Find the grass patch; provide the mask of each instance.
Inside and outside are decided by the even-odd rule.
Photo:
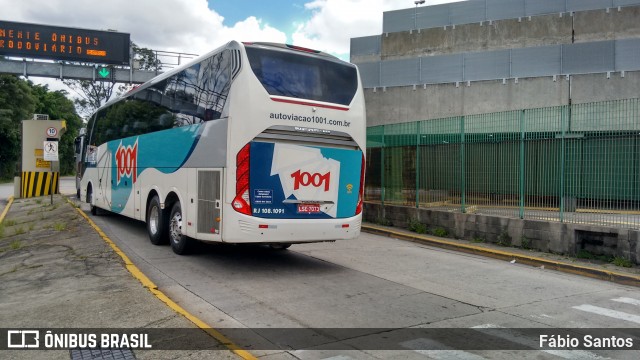
[[[27,233],[26,232],[26,230],[21,226],[19,227],[17,227],[14,229],[15,235],[19,235]]]
[[[5,227],[4,223],[0,223],[0,238],[3,238],[5,233]]]
[[[474,243],[484,243],[486,242],[485,238],[479,237],[474,237],[471,241]]]
[[[56,223],[52,225],[53,229],[57,231],[62,231],[66,230],[66,223]]]
[[[630,260],[620,257],[614,257],[611,263],[616,266],[625,267],[629,268],[633,266],[632,262]]]
[[[580,259],[591,260],[596,260],[609,263],[613,263],[614,259],[616,259],[612,256],[606,255],[597,255],[585,249],[582,249],[577,252],[576,257]]]
[[[577,252],[576,257],[580,259],[589,259],[587,260],[595,259],[595,255],[588,251],[589,250],[582,249]]]
[[[524,236],[522,236],[521,239],[521,247],[528,250],[532,249],[531,242],[531,240]]]
[[[11,242],[9,247],[10,247],[11,250],[17,250],[21,248],[22,247],[22,243],[18,240],[15,240]]]
[[[5,220],[4,223],[5,226],[13,226],[17,224],[17,221],[15,220]]]

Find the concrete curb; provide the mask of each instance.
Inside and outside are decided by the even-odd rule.
[[[8,199],[8,201],[3,211],[0,215],[0,225],[4,220],[5,218],[8,213],[11,206],[14,200],[14,197],[12,196],[11,195]]]
[[[463,252],[508,261],[515,260],[519,263],[537,267],[543,266],[547,269],[559,271],[631,286],[640,287],[640,276],[630,274],[626,274],[613,271],[552,260],[510,252],[506,250],[500,250],[460,243],[430,236],[417,234],[380,227],[368,224],[362,224],[362,230],[366,232],[420,243],[445,249]]]

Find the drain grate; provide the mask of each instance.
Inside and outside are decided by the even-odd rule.
[[[123,349],[74,349],[70,350],[70,358],[73,360],[94,360],[98,359],[111,360],[134,360],[136,359],[131,349],[125,348]]]

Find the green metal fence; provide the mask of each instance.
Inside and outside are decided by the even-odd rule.
[[[369,201],[461,212],[556,221],[640,228],[640,99],[613,101],[446,118],[372,127],[367,129],[367,164],[365,200]]]

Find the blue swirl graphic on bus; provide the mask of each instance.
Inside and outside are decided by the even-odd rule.
[[[147,169],[152,168],[166,174],[172,173],[179,169],[189,158],[198,142],[202,128],[201,124],[165,130],[135,137],[126,138],[112,141],[107,144],[108,151],[111,155],[111,210],[117,213],[121,212],[132,194],[134,185],[142,173]]]

